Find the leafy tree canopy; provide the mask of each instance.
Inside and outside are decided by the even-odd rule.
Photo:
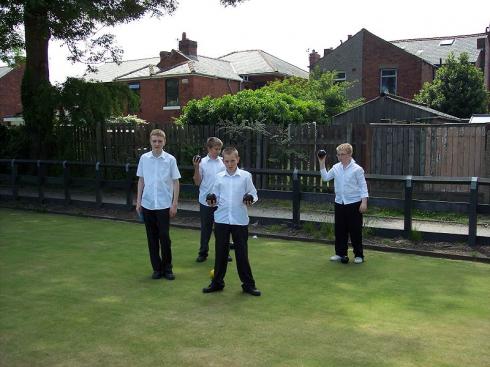
[[[139,101],[139,97],[124,84],[118,83],[94,83],[75,78],[68,78],[67,81],[58,87],[59,95],[58,103],[59,119],[59,123],[69,123],[74,125],[89,126],[94,126],[98,123],[124,115],[125,113],[135,111],[138,107]]]
[[[238,124],[244,121],[260,121],[266,124],[279,124],[300,123],[316,121],[321,117],[322,105],[315,101],[307,101],[296,98],[290,95],[269,90],[263,88],[256,90],[245,90],[233,95],[227,95],[217,98],[206,97],[198,100],[192,100],[184,107],[183,112],[177,120],[178,123],[198,125],[203,124],[212,124],[225,121],[233,122]]]
[[[306,101],[314,101],[320,103],[322,106],[321,118],[317,122],[328,122],[335,115],[357,106],[362,103],[362,99],[350,101],[347,97],[347,91],[352,85],[352,83],[346,82],[339,83],[335,81],[336,72],[322,72],[316,68],[310,75],[309,80],[296,77],[289,78],[279,81],[275,81],[267,85],[264,89],[284,93]]]
[[[0,60],[11,63],[20,50],[25,50],[25,71],[22,86],[22,99],[24,120],[31,139],[30,150],[30,158],[46,158],[47,141],[52,133],[54,111],[56,107],[55,92],[49,81],[49,67],[48,50],[50,39],[56,39],[65,43],[71,52],[70,60],[84,62],[90,65],[110,59],[116,62],[121,60],[122,50],[114,45],[114,34],[100,34],[100,30],[107,26],[122,24],[136,20],[146,15],[159,16],[172,13],[178,5],[177,0],[26,0],[5,0],[0,2]],[[245,0],[219,0],[224,5],[234,5]]]
[[[453,54],[450,54],[445,64],[438,69],[434,80],[431,83],[425,82],[421,90],[414,98],[418,102],[423,103],[434,109],[462,118],[468,118],[473,114],[487,112],[489,101],[489,95],[484,85],[484,79],[482,71],[470,63],[466,53],[462,53],[457,60]]]

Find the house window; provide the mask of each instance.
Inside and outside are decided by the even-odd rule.
[[[129,83],[128,85],[129,89],[136,93],[139,97],[140,95],[140,83],[138,82],[134,82],[136,83]]]
[[[165,84],[165,89],[166,93],[165,100],[165,106],[179,106],[179,92],[178,94],[179,87],[179,83],[178,79],[177,79],[171,78],[173,79],[166,79]]]
[[[337,83],[345,82],[346,80],[346,73],[344,72],[337,72],[337,73],[334,79],[334,82]]]
[[[387,93],[391,94],[396,95],[397,89],[397,70],[395,69],[381,69],[380,82],[380,92],[383,93]]]

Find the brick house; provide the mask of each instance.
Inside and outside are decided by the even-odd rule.
[[[373,99],[381,93],[388,93],[411,99],[421,88],[424,82],[433,80],[437,67],[441,66],[451,52],[457,56],[463,52],[468,53],[470,62],[476,65],[484,72],[486,85],[488,90],[490,84],[489,77],[490,52],[484,52],[490,48],[489,43],[490,35],[488,27],[485,33],[457,36],[400,40],[388,42],[364,29],[353,36],[348,36],[348,39],[336,48],[325,49],[322,58],[314,49],[310,55],[310,70],[316,66],[325,71],[337,71],[337,80],[356,82],[348,93],[351,99],[363,97],[367,100]]]
[[[159,57],[124,61],[119,65],[112,63],[103,64],[96,73],[86,75],[84,79],[104,82],[115,81],[125,83],[140,96],[140,110],[138,116],[150,122],[161,123],[172,122],[173,118],[178,117],[189,100],[202,98],[206,96],[217,97],[227,94],[232,94],[244,89],[254,89],[259,88],[270,81],[292,76],[307,78],[309,73],[261,50],[250,50],[233,52],[218,58],[205,57],[197,54],[197,42],[189,39],[184,32],[180,41],[178,50],[161,51]]]
[[[25,68],[24,66],[11,67],[7,66],[0,66],[0,123],[9,125],[16,123],[22,113],[21,90],[21,86]]]

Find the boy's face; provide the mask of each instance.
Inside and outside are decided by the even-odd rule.
[[[161,152],[163,148],[165,145],[165,138],[161,136],[156,135],[152,135],[150,138],[150,143],[153,151],[156,152]]]
[[[239,157],[237,154],[233,153],[229,154],[224,154],[223,157],[223,162],[225,165],[228,172],[229,173],[233,173],[236,171],[238,163],[239,163]]]
[[[218,157],[221,152],[221,146],[215,146],[213,147],[208,147],[208,155],[211,157],[209,158],[216,159]]]
[[[337,152],[337,157],[339,161],[340,162],[344,165],[348,165],[350,163],[352,155],[351,153],[347,153],[345,150],[341,150]]]

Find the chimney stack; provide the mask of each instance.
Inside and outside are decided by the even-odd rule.
[[[188,56],[197,56],[197,42],[186,38],[186,34],[184,31],[182,34],[182,40],[179,41],[179,51]]]
[[[319,54],[313,49],[311,53],[309,55],[309,66],[310,70],[312,70],[314,66],[319,60],[321,58]]]

